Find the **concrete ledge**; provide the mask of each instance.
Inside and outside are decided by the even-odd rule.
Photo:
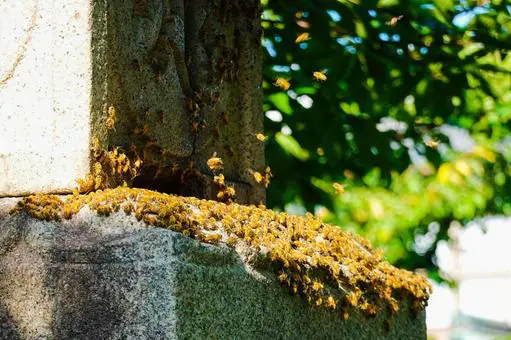
[[[103,218],[86,206],[70,220],[51,222],[36,220],[23,213],[10,216],[6,212],[15,205],[16,199],[0,199],[0,338],[17,339],[55,338],[60,339],[108,339],[255,338],[376,339],[426,339],[425,312],[413,316],[404,305],[392,319],[383,311],[371,319],[354,312],[346,322],[336,312],[312,307],[302,297],[290,295],[287,289],[279,285],[274,275],[251,267],[244,256],[223,245],[216,246],[199,242],[169,230],[152,228],[121,212]]]

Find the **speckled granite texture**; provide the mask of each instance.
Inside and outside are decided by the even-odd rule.
[[[35,220],[24,215],[10,216],[6,212],[15,204],[16,199],[0,199],[0,339],[232,339],[426,339],[425,313],[413,318],[404,308],[388,325],[385,313],[370,319],[354,314],[345,322],[337,313],[313,308],[302,298],[291,295],[268,275],[249,266],[241,255],[223,246],[206,245],[171,231],[147,227],[132,217],[119,212],[108,217],[100,217],[86,207],[70,221],[54,223]]]

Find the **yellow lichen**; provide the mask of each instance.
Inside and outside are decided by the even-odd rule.
[[[23,198],[11,212],[16,213],[23,211],[35,218],[46,220],[58,220],[62,218],[70,218],[86,205],[102,216],[120,211],[133,216],[151,226],[167,228],[212,244],[224,243],[231,247],[243,244],[258,252],[269,261],[273,262],[272,268],[278,281],[289,288],[291,292],[301,294],[313,305],[339,311],[341,317],[346,319],[352,309],[357,309],[371,317],[384,307],[393,314],[399,310],[397,299],[410,299],[412,310],[417,312],[426,306],[431,287],[424,277],[394,267],[381,259],[381,252],[372,249],[368,241],[334,226],[326,224],[309,214],[305,217],[293,216],[253,206],[226,204],[189,197],[180,197],[142,189],[120,187],[115,189],[101,190],[84,195],[70,195],[64,198],[52,195],[35,195]]]

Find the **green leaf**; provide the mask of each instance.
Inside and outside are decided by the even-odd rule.
[[[277,143],[288,153],[292,155],[296,158],[303,161],[309,159],[309,152],[301,147],[298,141],[290,135],[285,135],[278,131],[275,136]]]
[[[286,114],[290,115],[294,112],[293,111],[290,105],[290,101],[288,96],[287,93],[283,92],[278,92],[280,93],[273,94],[268,96],[268,100],[280,111]]]

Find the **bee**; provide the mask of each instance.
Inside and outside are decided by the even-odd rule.
[[[261,183],[263,180],[263,175],[261,175],[261,173],[257,172],[257,171],[253,173],[253,176],[255,180],[257,183]]]
[[[265,142],[266,141],[268,137],[261,133],[260,133],[256,134],[257,141],[258,140],[262,142]]]
[[[108,111],[108,116],[106,121],[106,125],[108,130],[115,130],[116,118],[117,120],[116,114],[116,110],[114,106],[109,106]]]
[[[225,179],[223,174],[219,174],[218,176],[214,176],[213,182],[220,186],[224,186],[225,184]]]
[[[313,73],[313,78],[317,81],[318,81],[322,82],[327,80],[327,77],[324,71],[316,71],[314,72]]]
[[[337,308],[336,307],[336,304],[335,299],[331,296],[329,296],[327,300],[327,306],[333,309]]]
[[[332,185],[335,190],[336,194],[341,194],[345,192],[346,185],[345,184],[341,184],[336,182],[335,181]]]
[[[290,82],[287,80],[283,78],[280,77],[276,79],[274,85],[286,91],[290,88]]]
[[[310,39],[310,37],[309,33],[305,32],[300,34],[299,34],[295,40],[295,43],[299,44]]]
[[[197,103],[191,98],[186,98],[184,105],[185,109],[189,112],[193,112],[199,110],[199,107]]]
[[[211,93],[210,91],[209,98],[211,103],[215,103],[219,101],[220,97],[220,93],[218,92],[216,92],[212,91]]]
[[[437,149],[437,147],[438,147],[440,143],[439,141],[434,139],[429,139],[431,140],[428,140],[425,144],[429,147],[433,149]]]
[[[94,166],[94,173],[97,177],[98,176],[102,173],[102,167],[101,163],[97,162],[95,162],[93,168]]]
[[[229,236],[227,239],[226,243],[230,246],[235,246],[237,242],[237,241],[236,237],[232,236]]]
[[[144,124],[143,129],[142,131],[145,136],[148,136],[150,131],[149,125],[148,124]]]
[[[163,74],[162,73],[158,71],[159,72],[156,72],[154,73],[155,77],[155,81],[159,83],[159,81],[160,83],[163,77]]]
[[[211,171],[212,170],[213,172],[222,171],[223,169],[223,163],[222,159],[216,156],[217,155],[216,152],[215,152],[212,157],[207,160],[207,165]]]
[[[345,310],[342,314],[343,319],[346,321],[349,317],[349,313],[346,311]]]
[[[221,240],[222,236],[221,234],[212,233],[207,235],[203,238],[204,241],[212,244],[216,244]]]
[[[194,122],[193,121],[191,126],[192,130],[192,133],[197,133],[199,129],[199,122],[195,121]]]
[[[312,288],[314,291],[318,291],[322,289],[324,287],[323,284],[318,281],[314,281],[312,287]]]
[[[99,175],[98,175],[94,177],[94,189],[97,190],[101,188],[103,184],[103,177]]]
[[[401,15],[397,17],[392,17],[391,20],[387,21],[386,24],[386,25],[391,26],[391,27],[396,25],[398,22],[400,20],[405,16]]]

